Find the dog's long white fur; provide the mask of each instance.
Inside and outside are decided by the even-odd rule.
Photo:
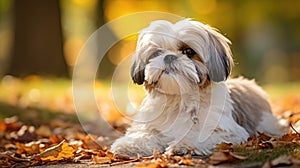
[[[163,152],[175,154],[185,154],[189,152],[199,155],[206,155],[211,153],[216,145],[222,142],[237,144],[246,141],[248,137],[263,132],[274,135],[279,135],[284,132],[277,122],[276,118],[272,115],[272,111],[265,92],[253,81],[242,78],[226,80],[232,65],[231,51],[229,47],[230,41],[211,27],[195,21],[186,19],[173,24],[166,21],[158,21],[154,22],[140,34],[135,55],[133,57],[132,75],[135,82],[144,84],[148,94],[144,100],[133,122],[124,136],[116,140],[110,149],[115,153],[124,154],[132,156],[140,155],[145,156],[151,155],[154,148]],[[184,47],[192,48],[196,55],[190,58],[183,54]]]

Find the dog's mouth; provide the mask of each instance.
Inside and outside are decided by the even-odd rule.
[[[152,89],[156,87],[157,87],[158,84],[163,74],[163,73],[167,73],[168,75],[169,71],[168,73],[167,71],[163,69],[159,69],[158,75],[156,76],[158,76],[156,80],[151,81],[145,80],[145,85],[146,89],[150,88],[148,89]]]
[[[178,56],[170,54],[167,55],[151,59],[145,68],[145,74],[144,85],[147,90],[153,90],[153,89],[165,94],[180,94],[185,93],[191,91],[192,93],[192,89],[202,84],[202,80],[201,77],[202,73],[200,68],[191,60],[182,56]]]
[[[144,87],[145,85],[146,90],[150,91],[154,90],[160,93],[170,95],[181,95],[192,91],[194,90],[190,88],[196,88],[198,85],[198,83],[192,82],[183,75],[179,73],[175,73],[174,71],[170,71],[166,69],[161,69],[157,70],[154,76],[155,80],[145,80]]]

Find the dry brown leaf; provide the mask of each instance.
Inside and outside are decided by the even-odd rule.
[[[102,150],[102,146],[99,145],[96,141],[97,137],[90,135],[88,135],[83,138],[85,139],[82,139],[83,143],[83,148],[92,149],[98,150]]]
[[[280,156],[271,161],[270,164],[272,167],[277,166],[287,166],[292,165],[292,161],[291,158],[293,158],[289,155],[284,155]]]
[[[0,130],[1,132],[5,132],[7,129],[7,123],[3,122],[5,121],[0,121]]]
[[[248,158],[249,157],[238,155],[232,152],[229,152],[230,155],[237,160],[244,160]]]
[[[39,155],[43,161],[58,161],[60,160],[73,158],[74,156],[75,149],[74,149],[70,146],[64,141],[62,141],[62,142],[55,146],[51,147],[47,149]]]
[[[48,138],[51,144],[55,144],[59,143],[65,139],[60,135],[53,135]]]
[[[17,132],[16,135],[17,133],[17,140],[21,142],[28,142],[33,141],[37,139],[37,136],[35,132],[35,128],[32,126],[23,125]]]
[[[21,125],[18,121],[18,118],[15,116],[7,118],[4,118],[6,119],[0,121],[0,131],[4,132],[9,131],[16,131],[20,129]]]
[[[248,157],[238,155],[231,152],[222,152],[218,151],[220,152],[216,152],[209,157],[209,161],[207,161],[211,164],[215,165],[223,163],[227,163],[232,162],[238,160],[244,160]]]
[[[232,144],[231,143],[227,143],[223,142],[221,143],[217,145],[216,144],[215,150],[218,151],[232,151]]]
[[[216,152],[209,157],[209,161],[207,161],[211,164],[215,165],[227,162],[230,162],[234,160],[232,156],[227,152]]]
[[[17,149],[16,145],[14,144],[8,143],[10,144],[4,144],[4,149],[7,150],[13,149]]]
[[[184,158],[178,162],[179,165],[183,165],[192,166],[194,165],[193,161],[190,159]]]
[[[300,140],[300,135],[299,134],[290,132],[290,133],[284,135],[280,138],[279,139],[279,140],[291,142],[296,142]]]
[[[107,157],[96,156],[94,155],[93,154],[92,159],[95,164],[102,164],[111,163],[112,162],[111,158]]]
[[[26,154],[31,155],[36,154],[40,152],[40,142],[38,141],[34,141],[29,143],[24,144],[20,143],[16,143],[17,151],[16,153],[21,154]]]
[[[260,142],[260,139],[257,137],[251,136],[253,137],[249,137],[247,142],[240,145],[241,147],[248,148],[256,148]]]
[[[48,126],[44,125],[40,126],[36,131],[36,133],[38,136],[45,137],[50,137],[52,134],[52,132]]]
[[[30,158],[19,158],[11,155],[14,155],[10,152],[6,152],[8,151],[4,152],[1,152],[0,155],[0,160],[5,160],[17,162],[28,162],[32,159]]]
[[[265,133],[259,133],[259,134],[258,138],[262,140],[263,141],[268,141],[272,138],[274,138],[272,136]]]
[[[109,150],[105,152],[106,157],[110,158],[111,160],[115,160],[114,155],[111,151],[109,151]]]
[[[46,150],[39,154],[40,157],[45,158],[49,156],[54,156],[54,157],[58,156],[59,152],[62,150],[62,146],[65,141],[64,141],[60,142],[60,143],[56,145],[46,149]]]

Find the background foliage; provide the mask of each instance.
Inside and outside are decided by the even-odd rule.
[[[47,59],[48,56],[54,60],[54,55],[58,55],[60,49],[65,59],[56,59],[59,61],[65,61],[69,68],[68,71],[70,75],[78,54],[84,43],[91,34],[103,24],[121,16],[136,12],[151,11],[160,11],[172,13],[185,17],[189,17],[203,22],[217,28],[231,40],[233,44],[232,47],[235,59],[236,65],[234,69],[234,75],[242,74],[248,77],[256,79],[264,83],[295,81],[299,79],[300,75],[300,2],[295,0],[279,1],[266,0],[262,1],[258,1],[246,0],[242,1],[234,0],[227,1],[217,0],[212,0],[208,1],[204,0],[153,1],[147,0],[113,0],[109,1],[95,0],[59,0],[57,10],[60,21],[47,27],[41,27],[46,32],[50,32],[60,26],[62,38],[61,46],[53,47],[52,51],[42,51],[38,53],[31,54],[27,68],[35,67],[43,62],[52,59]],[[0,71],[2,75],[12,73],[18,75],[25,76],[31,74],[54,75],[60,75],[65,73],[63,69],[64,64],[55,64],[56,67],[43,67],[51,69],[42,74],[40,69],[31,71],[26,74],[24,68],[19,70],[24,72],[15,72],[16,68],[25,64],[20,57],[13,57],[18,53],[19,45],[25,45],[19,42],[21,36],[19,32],[28,34],[27,39],[33,38],[38,31],[26,32],[26,27],[33,29],[44,23],[42,19],[46,20],[48,15],[55,15],[55,8],[51,11],[42,13],[42,16],[32,15],[27,11],[37,8],[42,8],[46,1],[37,5],[39,1],[31,0],[27,1],[26,4],[36,4],[18,7],[18,1],[8,0],[1,0],[0,5],[0,52]],[[134,49],[135,42],[128,43],[124,42],[119,42],[109,53],[103,64],[105,71],[100,72],[98,77],[105,78],[110,77],[115,67],[121,59],[127,57]],[[36,48],[31,48],[36,50],[40,43],[44,41],[43,45],[50,47],[51,40],[47,40],[47,33],[39,34],[39,39],[35,41],[31,41]],[[17,19],[19,15],[16,10],[20,12],[21,8],[30,17],[30,21],[17,24],[22,21]],[[124,30],[132,25],[120,25]],[[25,24],[36,24],[33,28]],[[50,1],[48,5],[52,3],[55,7],[55,1]],[[63,70],[60,72],[55,72],[59,68]],[[21,49],[23,53],[23,58],[26,53]],[[20,63],[15,66],[14,62]]]

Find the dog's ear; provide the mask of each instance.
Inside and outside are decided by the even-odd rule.
[[[141,63],[140,64],[138,60],[133,60],[133,63],[132,63],[130,71],[131,77],[134,83],[139,84],[137,85],[142,85],[144,81],[145,77],[145,65]],[[135,57],[134,54],[133,57]]]
[[[207,30],[209,38],[208,50],[209,56],[206,65],[209,71],[209,75],[210,79],[216,82],[218,82],[226,80],[229,75],[230,74],[233,62],[232,59],[232,55],[229,44],[231,44],[229,40],[221,34],[212,28],[208,26],[207,26],[206,30]]]

